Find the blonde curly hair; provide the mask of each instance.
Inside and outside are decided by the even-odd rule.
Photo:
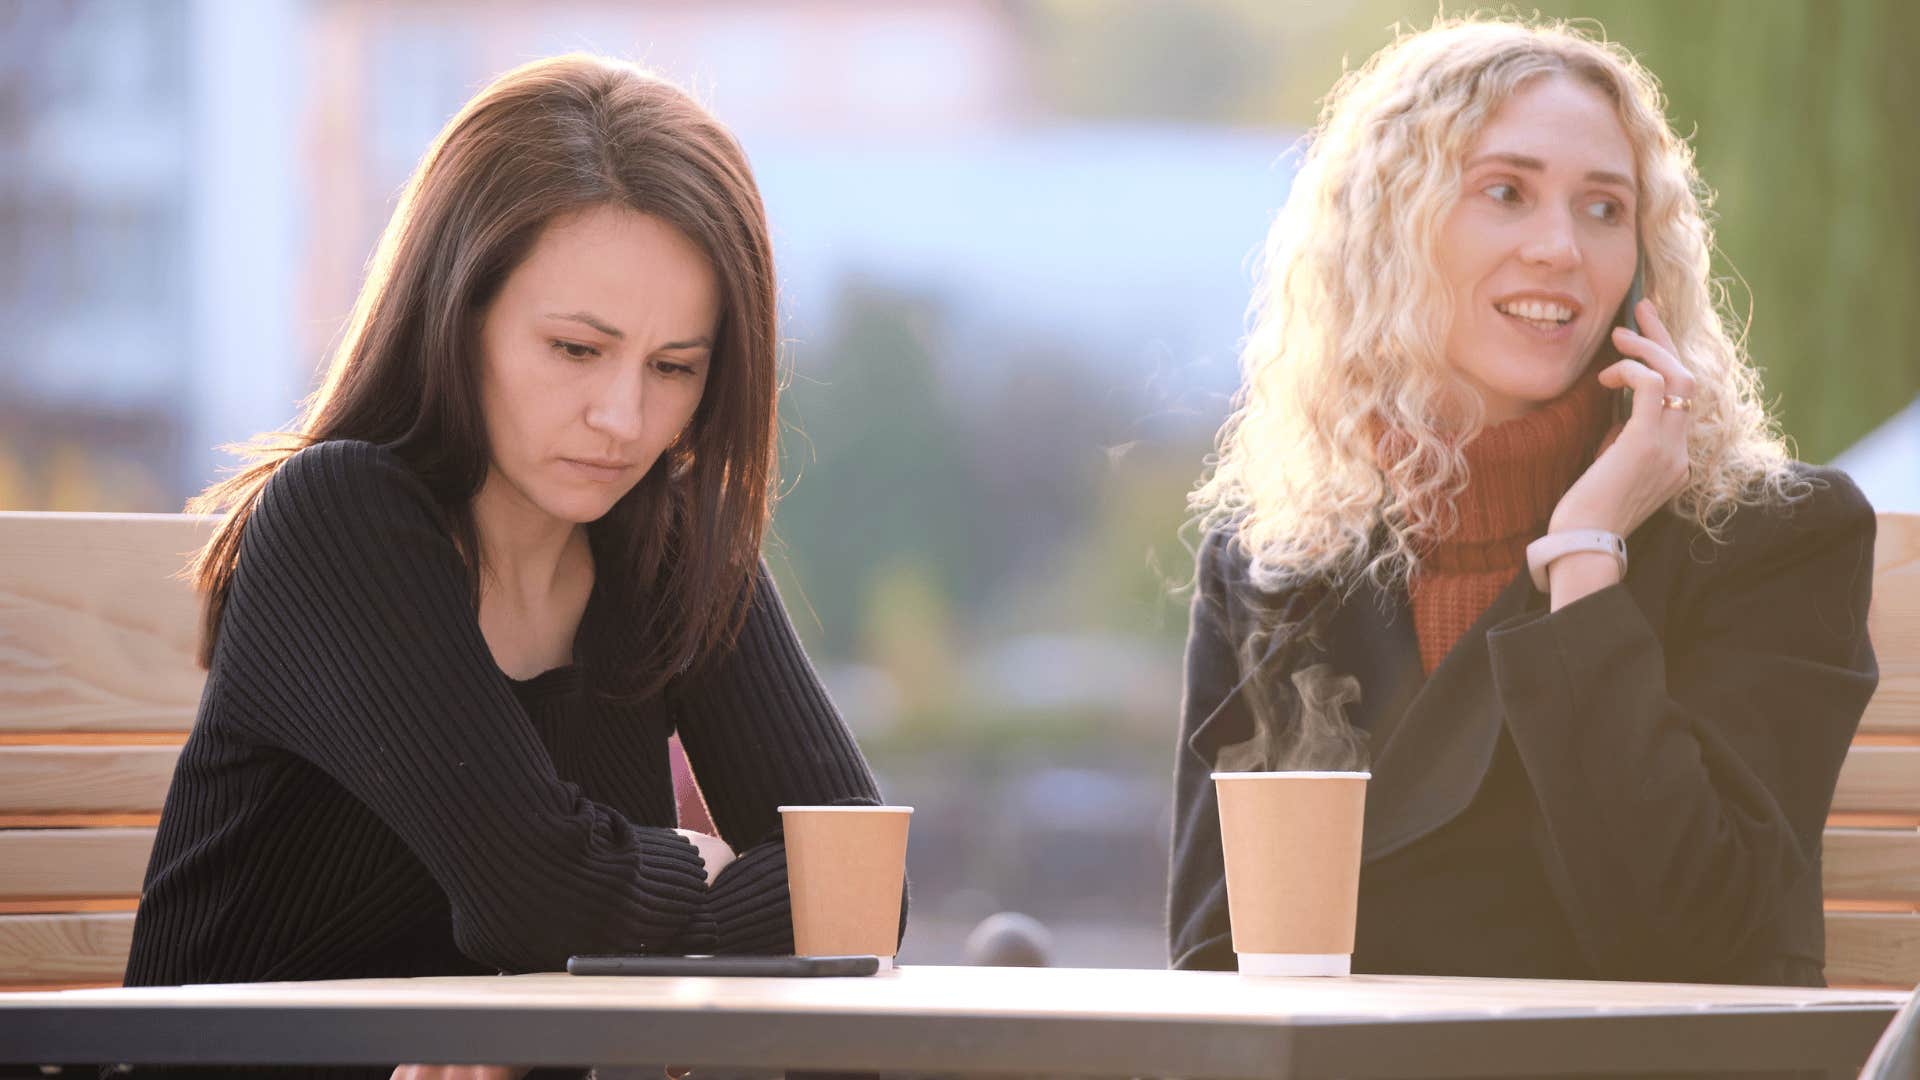
[[[1241,359],[1243,384],[1189,505],[1202,532],[1226,530],[1250,559],[1255,583],[1270,590],[1287,581],[1405,581],[1423,544],[1454,528],[1454,502],[1468,481],[1462,448],[1485,424],[1477,398],[1464,390],[1444,359],[1452,297],[1436,269],[1441,224],[1459,196],[1463,160],[1478,133],[1515,90],[1539,75],[1560,74],[1594,87],[1614,103],[1637,162],[1640,247],[1647,291],[1696,381],[1687,488],[1667,507],[1716,540],[1739,506],[1790,501],[1802,492],[1789,451],[1766,409],[1723,283],[1710,279],[1710,194],[1695,170],[1691,148],[1667,123],[1658,82],[1627,50],[1567,24],[1473,18],[1437,20],[1428,30],[1404,34],[1338,82],[1326,100],[1285,204],[1269,232]],[[1380,450],[1382,432],[1395,432],[1391,457]],[[1441,424],[1445,416],[1467,417],[1466,426]]]

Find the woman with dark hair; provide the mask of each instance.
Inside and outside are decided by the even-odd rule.
[[[790,953],[792,942],[778,804],[877,803],[875,780],[804,656],[759,554],[775,488],[776,368],[775,278],[764,212],[744,154],[730,134],[682,91],[625,64],[575,55],[528,64],[490,84],[446,126],[405,189],[328,374],[294,431],[256,443],[251,464],[194,503],[226,517],[194,568],[207,599],[203,660],[210,671],[197,721],[179,761],[147,875],[126,981],[138,985],[559,970],[573,953]],[[721,836],[677,831],[667,738],[678,731]]]

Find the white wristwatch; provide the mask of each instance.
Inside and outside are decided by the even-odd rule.
[[[1550,533],[1530,543],[1526,548],[1527,561],[1532,580],[1537,590],[1543,593],[1549,592],[1548,570],[1552,563],[1565,555],[1583,552],[1597,552],[1611,555],[1616,559],[1622,579],[1626,575],[1628,564],[1627,548],[1624,539],[1616,533],[1594,529],[1584,529]]]

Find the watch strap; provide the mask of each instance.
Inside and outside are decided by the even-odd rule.
[[[1629,565],[1625,540],[1616,533],[1595,529],[1578,529],[1550,533],[1531,542],[1526,549],[1528,567],[1533,583],[1538,591],[1545,593],[1549,591],[1548,569],[1555,560],[1570,554],[1585,552],[1605,553],[1615,557],[1623,580]]]

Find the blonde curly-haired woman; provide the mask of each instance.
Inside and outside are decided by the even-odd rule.
[[[1872,509],[1844,474],[1794,462],[1771,423],[1709,267],[1708,195],[1648,73],[1625,50],[1563,26],[1450,20],[1398,40],[1334,88],[1269,242],[1243,362],[1245,384],[1192,504],[1204,533],[1192,606],[1176,789],[1170,905],[1170,959],[1179,968],[1233,968],[1216,807],[1208,770],[1262,723],[1298,742],[1307,704],[1294,676],[1314,669],[1351,682],[1360,693],[1344,717],[1369,745],[1371,759],[1354,970],[1366,972],[1820,984],[1823,954],[1819,844],[1839,766],[1878,675],[1865,629],[1874,527]],[[1311,742],[1278,767],[1339,767]],[[1647,299],[1627,304],[1638,271]]]

